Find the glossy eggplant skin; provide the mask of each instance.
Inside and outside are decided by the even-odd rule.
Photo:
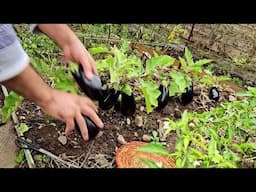
[[[97,127],[92,120],[89,120],[91,119],[86,116],[84,114],[83,117],[86,123],[88,132],[89,140],[90,140],[94,139],[97,135],[100,129],[100,128]],[[75,122],[75,127],[80,133],[81,135],[81,131],[76,121]]]
[[[99,107],[104,110],[107,110],[111,108],[117,103],[120,93],[120,91],[116,91],[115,89],[111,89],[106,93],[105,93],[99,101]]]
[[[181,98],[181,103],[182,105],[186,105],[190,103],[193,99],[194,94],[193,87],[193,82],[191,82],[189,87],[187,89],[186,87],[186,92],[182,94],[180,100]]]
[[[106,91],[107,87],[104,85],[102,85],[102,83],[99,77],[95,75],[94,74],[91,80],[90,80],[85,76],[84,71],[82,65],[79,65],[79,69],[78,72],[72,74],[74,78],[80,87],[83,92],[90,98],[94,100],[98,100],[103,96]]]
[[[219,90],[215,87],[211,87],[209,93],[209,97],[211,100],[218,101],[220,96]]]
[[[121,93],[121,99],[120,108],[120,112],[125,116],[132,116],[135,112],[136,108],[136,104],[135,99],[133,94],[131,94],[131,96],[128,95],[124,93]]]
[[[161,94],[158,98],[158,107],[155,109],[159,110],[162,109],[168,104],[169,96],[169,90],[167,86],[160,85],[159,88],[159,89],[161,93]]]

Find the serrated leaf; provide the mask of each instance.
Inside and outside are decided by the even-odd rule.
[[[142,146],[137,149],[140,151],[151,153],[159,154],[169,156],[170,154],[170,153],[167,148],[166,148],[160,144],[158,143],[149,143],[147,144]]]
[[[169,67],[174,63],[175,59],[176,58],[170,57],[172,56],[163,55],[161,56],[152,57],[151,59],[147,60],[146,65],[146,73],[148,73],[153,72],[151,71],[157,68],[155,67]]]
[[[170,96],[174,96],[178,93],[184,93],[187,87],[189,87],[190,83],[190,79],[186,74],[179,72],[172,71],[171,73],[170,71],[170,75],[172,79],[170,83],[169,90],[169,94]]]
[[[190,66],[194,65],[193,57],[191,52],[186,46],[185,51],[185,57],[188,64]]]
[[[125,63],[128,64],[128,68],[126,69],[128,73],[127,76],[129,78],[133,78],[139,76],[141,73],[142,75],[143,69],[143,65],[140,59],[134,55],[130,55]],[[131,69],[133,70],[128,70]]]
[[[159,97],[161,93],[158,89],[158,86],[155,84],[149,81],[144,81],[140,87],[141,91],[142,90],[145,100],[146,104],[146,109],[148,114],[149,113],[153,111],[153,108],[158,106],[158,102],[157,98]]]
[[[186,70],[188,65],[184,58],[180,57],[179,56],[179,61],[181,65],[181,67],[185,72]]]
[[[208,59],[202,59],[197,61],[196,61],[193,66],[194,67],[202,67],[204,65],[212,62],[212,60]]]
[[[27,132],[29,129],[29,128],[25,123],[21,123],[18,129],[19,129],[20,132],[23,133]]]

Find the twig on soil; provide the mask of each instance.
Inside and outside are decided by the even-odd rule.
[[[81,163],[80,168],[82,168],[86,162],[88,158],[91,153],[92,146],[94,145],[94,140],[93,140],[89,148],[87,153],[83,162]]]

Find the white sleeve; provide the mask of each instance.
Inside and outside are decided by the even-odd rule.
[[[10,79],[16,76],[22,72],[29,64],[29,57],[22,47],[18,37],[17,36],[11,25],[7,24],[0,24],[0,82]]]

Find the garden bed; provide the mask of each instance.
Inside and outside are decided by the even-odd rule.
[[[116,167],[115,157],[117,149],[121,146],[132,141],[139,141],[159,143],[166,147],[170,154],[175,154],[177,167],[253,167],[252,160],[248,166],[243,159],[254,158],[254,151],[256,149],[254,130],[247,130],[249,125],[255,126],[254,120],[248,124],[247,120],[243,115],[248,116],[249,111],[241,111],[237,114],[231,110],[236,111],[239,107],[243,110],[244,105],[239,102],[244,97],[236,97],[234,93],[246,90],[238,86],[247,84],[238,79],[224,80],[217,80],[218,77],[206,72],[209,66],[206,66],[205,71],[201,71],[202,63],[208,63],[207,58],[193,62],[191,53],[183,50],[168,46],[143,46],[143,44],[131,44],[132,53],[138,58],[126,57],[127,64],[140,60],[144,69],[147,61],[154,57],[149,63],[153,69],[154,78],[144,72],[136,79],[128,79],[129,86],[133,88],[133,92],[136,100],[136,112],[131,116],[125,116],[114,109],[106,110],[99,109],[99,115],[105,125],[96,138],[88,142],[83,140],[79,132],[75,129],[69,137],[64,137],[65,123],[55,120],[43,113],[40,108],[33,103],[25,99],[16,112],[20,123],[25,123],[30,129],[24,133],[26,137],[33,140],[43,148],[58,156],[62,159],[82,168],[112,168]],[[49,84],[65,90],[74,91],[72,80],[67,78],[66,68],[59,70],[61,65],[67,66],[55,45],[47,42],[42,35],[37,39],[38,45],[31,44],[24,34],[23,43],[33,59],[32,64],[42,76],[46,79]],[[174,89],[180,86],[188,85],[187,76],[194,77],[193,71],[199,79],[205,77],[204,82],[195,79],[194,88],[195,95],[189,104],[183,105],[180,101],[180,90],[170,97],[167,105],[162,110],[155,109],[149,113],[147,102],[137,84],[141,85],[140,76],[149,86],[148,79],[159,85],[162,81],[160,73],[169,78],[167,81],[178,84],[176,78],[182,76],[181,80],[183,85],[176,85]],[[37,152],[32,152],[37,167],[46,167],[57,168],[65,166],[54,160]],[[217,86],[220,92],[220,100],[214,101],[209,99],[209,91],[212,86]],[[102,79],[108,82],[111,75],[111,68],[108,74],[101,72]],[[113,55],[118,54],[120,59],[123,53],[117,52],[121,50],[107,51],[107,54]],[[231,114],[223,112],[225,102],[232,103],[228,108]],[[241,123],[228,121],[229,117],[239,121],[239,118],[245,121]],[[172,130],[165,134],[167,120],[173,124],[166,129]],[[124,73],[119,76],[118,81],[126,80]],[[24,160],[18,167],[28,167]],[[170,56],[176,58],[175,62],[170,66],[171,60]],[[219,116],[224,116],[228,118],[218,122]],[[233,140],[238,138],[240,139],[238,143],[232,144]],[[221,71],[214,70],[212,74],[221,74]],[[188,116],[186,112],[193,112],[194,117]],[[210,112],[203,117],[197,116],[205,112]],[[113,47],[114,43],[109,41],[106,45]],[[95,59],[102,59],[101,55],[95,55]],[[250,108],[254,112],[254,99]],[[60,83],[64,80],[64,84],[57,85],[55,79]],[[120,88],[117,82],[111,83]],[[176,73],[172,77],[172,68]],[[150,96],[150,85],[147,89]],[[194,56],[194,60],[202,58]],[[101,47],[97,51],[106,49]],[[93,47],[93,45],[87,45],[87,47]],[[78,94],[84,94],[81,90]],[[157,92],[153,90],[152,95]],[[46,61],[51,65],[47,66]],[[182,62],[186,63],[178,66]],[[228,128],[220,126],[230,126]],[[224,130],[224,134],[219,132]],[[248,141],[249,136],[252,140]],[[112,69],[113,74],[116,71]],[[102,45],[95,43],[94,45]],[[181,74],[179,66],[181,66]],[[183,57],[183,60],[178,57]]]

